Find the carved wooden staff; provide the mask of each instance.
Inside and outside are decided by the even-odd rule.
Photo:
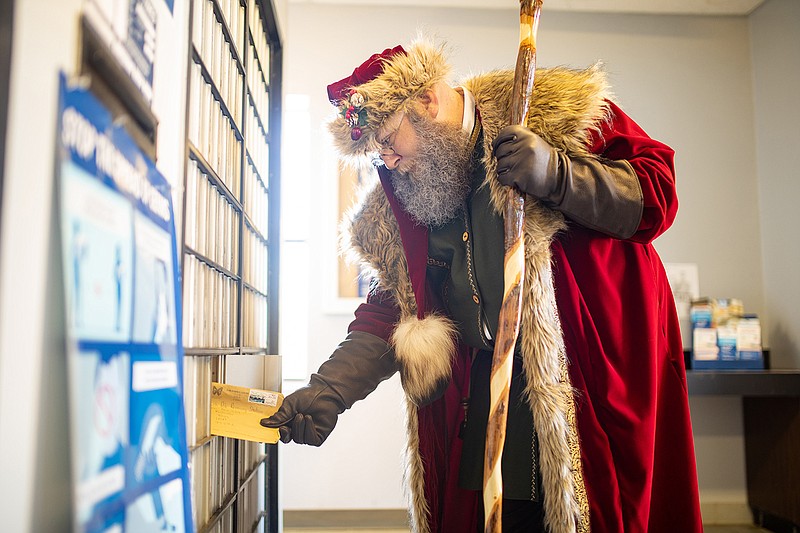
[[[501,461],[505,438],[510,386],[516,341],[519,333],[525,261],[523,233],[524,213],[524,196],[514,188],[509,188],[504,211],[504,240],[505,248],[504,271],[504,296],[498,322],[498,332],[493,354],[490,389],[491,400],[486,439],[486,449],[484,467],[484,491],[485,533],[500,533],[502,529],[502,503],[503,495],[501,469]],[[536,62],[536,36],[542,0],[520,0],[520,41],[512,92],[511,111],[511,124],[526,126],[531,93],[533,88]]]

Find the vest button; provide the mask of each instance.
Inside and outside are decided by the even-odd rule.
[[[469,237],[469,234],[466,230],[462,235],[462,239],[464,242],[468,241]]]
[[[480,303],[480,300],[478,296],[474,294],[472,298],[475,303],[478,304]]]

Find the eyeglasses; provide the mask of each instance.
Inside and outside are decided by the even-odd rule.
[[[404,111],[399,123],[395,129],[388,135],[384,139],[379,141],[381,148],[379,152],[381,156],[388,155],[392,155],[396,153],[393,147],[396,137],[403,122],[405,118],[406,114]]]

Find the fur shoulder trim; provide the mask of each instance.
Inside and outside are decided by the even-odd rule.
[[[369,267],[377,278],[382,288],[394,295],[400,308],[402,316],[415,316],[417,310],[399,229],[385,193],[380,183],[376,183],[372,188],[365,192],[363,201],[346,214],[340,226],[340,251],[352,262],[356,262]]]
[[[600,122],[609,118],[609,101],[614,99],[601,64],[597,64],[582,70],[559,67],[537,69],[527,121],[528,125],[550,144],[572,155],[588,155],[586,147],[591,131],[599,131]],[[511,96],[514,72],[510,70],[497,70],[468,79],[462,82],[474,95],[481,117],[485,137],[494,139],[501,128],[509,124]]]

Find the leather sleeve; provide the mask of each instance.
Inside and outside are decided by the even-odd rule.
[[[592,137],[589,146],[590,151],[606,159],[628,161],[639,179],[644,203],[642,216],[637,231],[628,239],[642,243],[649,243],[669,228],[675,219],[678,207],[674,165],[674,151],[666,145],[653,139],[615,104],[610,103],[612,113],[611,120],[603,123],[600,134]]]

